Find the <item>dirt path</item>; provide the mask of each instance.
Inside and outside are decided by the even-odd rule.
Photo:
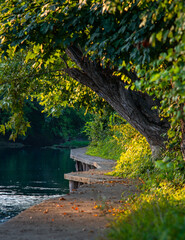
[[[9,221],[0,225],[0,239],[3,240],[73,240],[83,240],[85,239],[90,240],[102,235],[105,235],[105,230],[109,222],[113,219],[114,209],[111,208],[119,208],[122,192],[124,197],[136,192],[136,187],[131,183],[124,181],[123,182],[101,183],[89,185],[82,185],[78,190],[71,194],[59,199],[60,198],[45,201],[24,211],[20,214]],[[101,205],[102,210],[95,207]]]
[[[76,190],[64,197],[47,200],[24,211],[12,219],[0,225],[0,240],[89,240],[93,240],[98,237],[105,236],[108,224],[114,218],[114,214],[120,206],[120,200],[127,197],[129,195],[137,192],[136,185],[132,182],[128,180],[116,180],[90,184],[85,184]]]

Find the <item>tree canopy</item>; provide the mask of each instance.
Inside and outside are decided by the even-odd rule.
[[[128,121],[147,138],[150,145],[157,145],[157,140],[153,140],[149,135],[157,135],[161,146],[163,141],[168,140],[166,134],[169,129],[174,130],[169,132],[169,138],[175,138],[173,145],[180,146],[176,138],[181,139],[182,150],[185,146],[184,134],[185,128],[184,122],[185,116],[185,70],[184,66],[185,50],[185,23],[185,2],[177,0],[149,0],[113,1],[103,0],[99,1],[89,0],[74,1],[70,0],[27,0],[29,1],[8,0],[0,2],[0,32],[2,59],[0,70],[1,94],[3,98],[1,102],[1,107],[10,106],[13,112],[20,115],[14,115],[10,124],[15,125],[16,119],[21,119],[14,128],[19,130],[24,125],[22,133],[28,125],[23,123],[21,107],[24,103],[24,99],[30,96],[38,98],[48,111],[55,112],[61,106],[79,101],[84,102],[89,105],[100,101],[93,92],[104,98]],[[124,107],[124,111],[117,107],[119,102],[128,100],[131,95],[137,110],[129,110],[130,102]],[[118,93],[120,88],[125,88],[121,92],[122,100],[115,100],[115,94],[111,93],[114,88]],[[134,120],[136,116],[140,116],[138,122],[144,122],[143,126],[139,126]],[[144,125],[152,125],[145,134]],[[71,79],[72,78],[83,84],[83,86]],[[92,92],[87,87],[92,88]],[[107,90],[102,90],[103,86]]]

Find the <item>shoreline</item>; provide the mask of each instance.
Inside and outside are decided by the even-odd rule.
[[[130,194],[134,194],[138,192],[135,182],[127,179],[117,179],[113,180],[104,181],[88,184],[84,184],[63,197],[46,200],[37,205],[32,206],[15,217],[6,222],[2,223],[0,226],[0,239],[5,240],[27,240],[31,239],[36,240],[54,239],[57,240],[61,239],[78,240],[85,239],[92,240],[99,236],[105,236],[106,229],[111,220],[114,218],[115,213],[113,209],[118,209],[120,205],[121,196],[127,198]],[[90,169],[92,174],[97,169]],[[94,176],[89,173],[89,177]],[[103,175],[102,168],[101,171]]]

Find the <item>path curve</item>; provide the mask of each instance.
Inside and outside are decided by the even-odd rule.
[[[84,240],[82,239],[93,240],[100,236],[105,236],[107,225],[113,218],[113,209],[120,207],[121,194],[124,197],[137,192],[136,185],[132,182],[125,179],[117,181],[116,179],[113,181],[109,181],[82,185],[80,188],[64,197],[47,200],[24,211],[17,216],[6,222],[0,225],[0,239],[3,240]],[[81,150],[75,150],[76,154],[82,151]],[[96,207],[102,205],[101,209]],[[82,156],[85,158],[86,155]]]

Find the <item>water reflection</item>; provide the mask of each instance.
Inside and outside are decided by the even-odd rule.
[[[55,197],[59,196],[68,192],[68,181],[64,180],[63,176],[65,172],[70,172],[75,170],[74,166],[74,162],[69,157],[69,150],[64,150],[42,149],[38,149],[28,148],[26,149],[8,149],[0,150],[0,222],[3,222],[19,213],[21,211],[31,206],[51,197]]]

